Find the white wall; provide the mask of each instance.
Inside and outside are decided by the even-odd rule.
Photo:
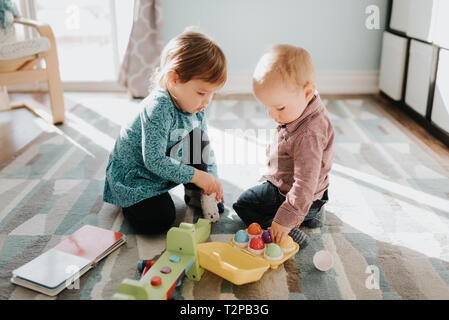
[[[183,31],[186,26],[195,25],[212,37],[221,45],[228,59],[229,71],[229,80],[225,88],[229,92],[251,92],[251,75],[259,57],[271,45],[277,43],[287,43],[304,47],[312,54],[317,70],[319,89],[321,93],[368,93],[377,92],[378,74],[380,59],[382,32],[385,28],[387,12],[387,0],[234,0],[162,0],[163,34],[165,42]],[[365,25],[368,15],[364,10],[371,5],[379,7],[380,28],[369,30]]]

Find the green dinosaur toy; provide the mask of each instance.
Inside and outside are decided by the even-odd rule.
[[[211,227],[211,222],[206,219],[199,219],[197,223],[193,224],[182,222],[179,227],[172,227],[167,234],[167,241],[166,250],[157,261],[140,280],[125,279],[119,286],[117,292],[112,298],[115,300],[156,300],[167,299],[167,297],[176,286],[178,278],[184,272],[188,279],[195,281],[200,280],[204,270],[199,264],[197,250],[197,244],[204,242],[209,238]],[[168,274],[160,271],[165,267],[169,267],[170,271]]]

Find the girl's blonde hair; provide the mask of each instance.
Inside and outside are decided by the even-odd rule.
[[[162,51],[160,65],[155,71],[151,79],[150,91],[156,87],[167,88],[167,80],[166,76],[169,71],[175,71],[178,75],[182,83],[195,79],[201,80],[215,84],[221,84],[225,82],[227,78],[227,72],[226,59],[224,54],[220,47],[211,38],[191,27],[189,27],[182,33],[169,41]]]

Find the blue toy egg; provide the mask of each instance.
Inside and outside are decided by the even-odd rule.
[[[238,230],[234,237],[234,241],[238,243],[245,243],[249,241],[249,237],[246,231],[244,230]]]

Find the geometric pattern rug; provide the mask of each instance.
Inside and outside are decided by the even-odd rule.
[[[329,201],[326,207],[325,225],[319,229],[304,229],[312,238],[309,246],[277,268],[268,270],[258,282],[237,286],[206,270],[199,283],[185,279],[174,292],[174,299],[265,299],[269,300],[360,299],[449,299],[449,161],[436,154],[378,106],[372,96],[365,99],[324,100],[335,130],[335,161],[330,176]],[[165,235],[147,236],[136,234],[123,218],[120,208],[102,202],[105,169],[110,151],[122,125],[138,111],[138,101],[125,101],[85,100],[66,97],[67,119],[63,125],[54,128],[36,117],[44,132],[16,154],[14,158],[0,168],[0,299],[94,299],[110,299],[123,279],[135,277],[138,259],[149,259],[159,256],[165,249]],[[210,240],[227,242],[232,235],[244,226],[231,205],[245,189],[257,184],[263,170],[265,149],[274,124],[256,100],[213,100],[207,109],[210,138],[216,155],[219,175],[224,188],[225,210],[219,222],[213,224]],[[64,290],[57,297],[49,297],[10,283],[11,271],[53,247],[64,238],[86,223],[126,234],[127,243],[105,258],[93,269],[81,277],[78,288]],[[181,222],[195,222],[201,215],[199,211],[186,206],[183,200],[183,186],[178,186],[170,191],[177,210],[176,227]],[[312,261],[315,252],[325,249],[331,253],[334,261],[333,268],[326,272],[316,270]]]

